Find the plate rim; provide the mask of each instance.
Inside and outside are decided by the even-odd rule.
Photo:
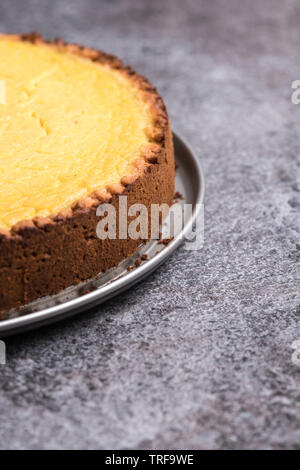
[[[181,134],[173,130],[172,132],[174,141],[177,141],[186,148],[190,159],[193,163],[197,182],[197,190],[195,202],[195,207],[193,210],[192,216],[176,238],[169,243],[161,252],[134,270],[100,288],[71,300],[31,313],[14,318],[0,321],[0,338],[7,335],[14,334],[65,319],[78,313],[85,308],[87,310],[97,303],[99,304],[129,288],[143,278],[150,274],[168,258],[180,245],[185,237],[191,230],[200,211],[204,201],[205,191],[205,182],[204,173],[200,162],[192,148]]]

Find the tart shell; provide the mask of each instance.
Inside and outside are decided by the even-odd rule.
[[[144,204],[148,210],[150,227],[151,204],[172,204],[174,193],[174,182],[175,172],[173,142],[167,111],[164,102],[154,87],[143,77],[125,65],[116,57],[103,52],[73,44],[68,44],[59,39],[54,42],[45,41],[37,32],[26,35],[2,35],[12,39],[34,43],[42,43],[54,48],[84,57],[95,62],[104,63],[126,75],[137,85],[150,107],[153,118],[153,125],[147,130],[150,145],[147,145],[136,163],[135,173],[122,178],[119,184],[110,185],[104,190],[95,191],[86,198],[75,203],[68,209],[59,214],[55,214],[47,218],[38,217],[32,220],[21,221],[9,230],[0,230],[0,314],[12,308],[24,305],[40,297],[55,294],[65,288],[93,277],[100,272],[117,265],[137,250],[143,240],[123,239],[110,239],[100,240],[95,233],[99,218],[96,214],[97,207],[103,202],[114,204],[118,221],[119,211],[119,198],[121,194],[128,197],[128,206],[137,203]]]

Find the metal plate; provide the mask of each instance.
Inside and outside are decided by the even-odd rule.
[[[193,205],[193,211],[189,219],[185,222],[183,230],[169,243],[165,245],[156,240],[140,247],[140,250],[131,257],[123,261],[117,268],[113,268],[89,281],[66,289],[57,295],[37,300],[17,311],[12,310],[0,323],[0,337],[18,333],[57,321],[91,308],[129,288],[152,272],[172,254],[190,232],[192,228],[204,199],[204,176],[200,164],[192,150],[178,134],[173,133],[175,150],[175,157],[178,167],[176,174],[176,190],[183,194],[184,200],[180,203],[188,203]],[[147,254],[148,260],[136,267],[134,263],[143,254]],[[128,271],[128,266],[134,266],[132,270]]]

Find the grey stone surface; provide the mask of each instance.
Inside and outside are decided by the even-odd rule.
[[[180,249],[153,275],[134,288],[94,310],[59,324],[7,340],[7,366],[0,366],[0,448],[147,448],[151,449],[256,448],[300,448],[300,369],[291,359],[293,341],[300,339],[299,315],[300,311],[299,276],[300,151],[299,130],[300,107],[291,103],[291,82],[299,78],[300,5],[296,0],[278,1],[114,1],[83,0],[42,2],[11,0],[0,5],[0,29],[4,31],[39,30],[49,38],[59,35],[66,39],[101,48],[118,55],[152,80],[165,98],[174,127],[184,134],[196,150],[203,164],[207,182],[205,248],[195,254]]]

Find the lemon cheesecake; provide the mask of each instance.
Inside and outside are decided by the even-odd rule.
[[[128,204],[142,203],[150,210],[151,204],[171,203],[174,195],[174,157],[170,125],[165,105],[154,87],[146,80],[113,56],[91,49],[58,40],[51,44],[36,34],[24,35],[0,35],[0,80],[4,91],[0,105],[0,311],[25,304],[39,297],[54,294],[71,285],[88,279],[118,263],[137,249],[142,241],[129,238],[100,240],[97,236],[97,207],[103,203],[112,203],[118,213],[119,195],[127,195]]]

